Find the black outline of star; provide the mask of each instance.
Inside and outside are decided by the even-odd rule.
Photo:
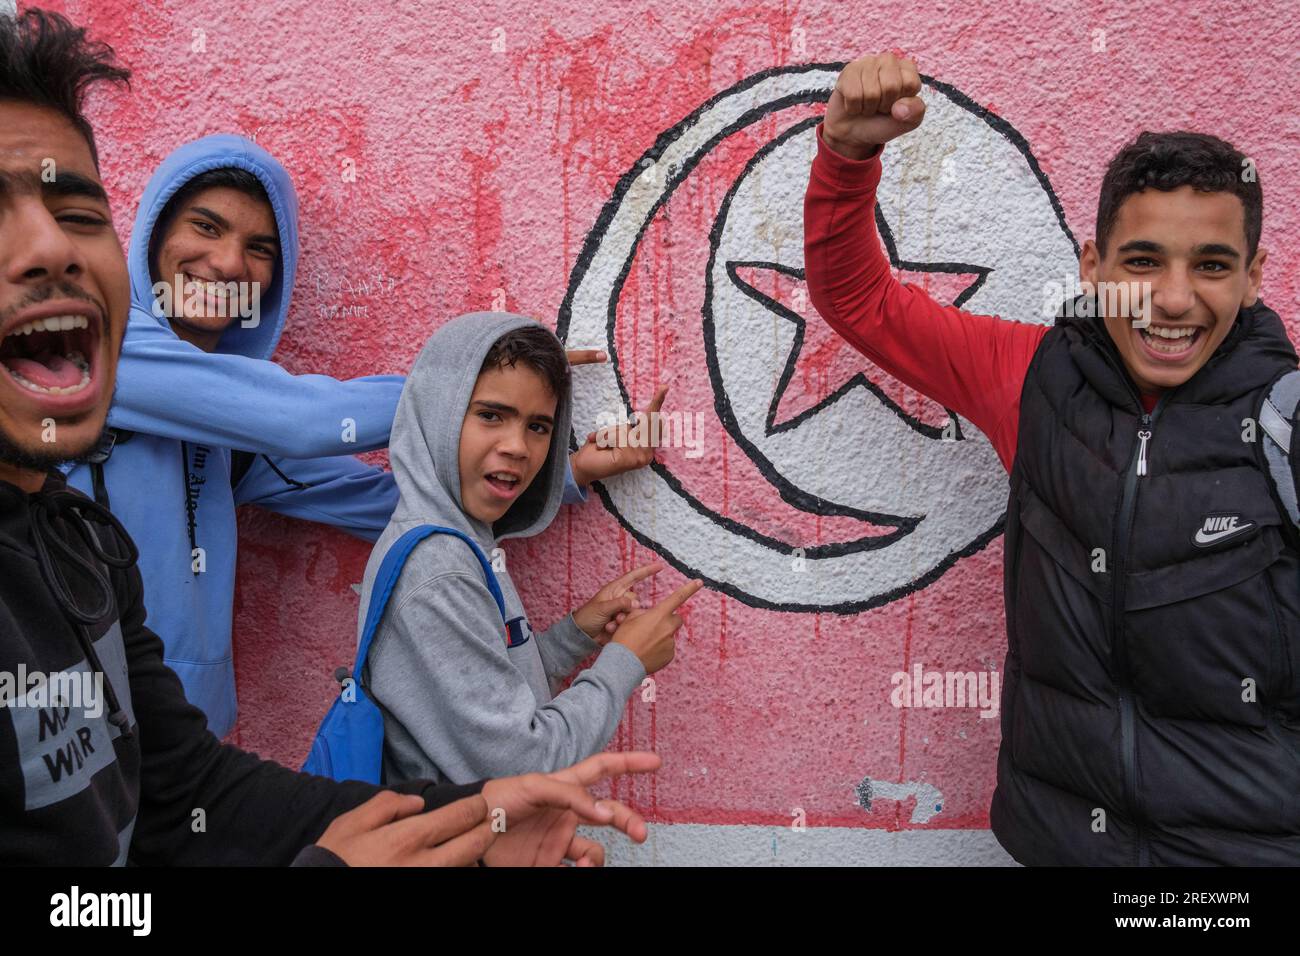
[[[926,423],[907,413],[863,372],[857,372],[836,389],[814,405],[779,423],[776,418],[783,397],[797,367],[803,344],[807,319],[741,279],[737,271],[745,268],[770,269],[802,282],[806,280],[805,270],[773,262],[758,260],[730,261],[726,263],[726,273],[738,290],[782,318],[795,324],[796,331],[791,350],[779,379],[765,419],[766,436],[793,429],[832,405],[858,386],[866,388],[885,406],[915,430],[933,439],[942,439],[944,428]],[[964,263],[944,262],[923,263],[898,259],[894,237],[878,204],[875,211],[878,228],[892,267],[896,270],[924,273],[954,274],[969,273],[978,276],[953,299],[952,305],[959,307],[973,296],[985,282],[993,269]],[[956,440],[963,440],[959,417],[952,409],[945,408],[954,427]]]

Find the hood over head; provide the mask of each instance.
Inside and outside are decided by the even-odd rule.
[[[459,449],[462,423],[484,359],[495,341],[514,329],[531,326],[546,328],[530,318],[513,314],[484,312],[462,315],[441,326],[428,340],[409,373],[397,409],[390,442],[390,459],[400,496],[392,521],[404,523],[433,523],[463,530],[488,548],[501,539],[535,535],[546,528],[559,510],[564,489],[571,421],[571,399],[558,403],[548,456],[530,485],[491,528],[468,514],[462,506],[459,470]]]
[[[258,325],[246,327],[238,320],[233,321],[220,338],[216,351],[263,359],[270,358],[279,340],[289,308],[299,251],[298,199],[287,170],[265,150],[243,136],[216,133],[176,148],[160,165],[151,178],[142,197],[132,231],[128,253],[132,311],[138,316],[142,312],[170,331],[167,319],[155,313],[149,257],[152,234],[166,203],[188,182],[200,174],[223,168],[239,168],[256,176],[266,191],[277,226],[281,249],[271,287],[262,290]]]

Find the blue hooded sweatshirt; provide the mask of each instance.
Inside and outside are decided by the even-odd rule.
[[[231,632],[237,545],[236,505],[254,503],[287,515],[331,525],[373,542],[387,525],[399,497],[391,473],[362,463],[352,455],[386,446],[404,381],[403,376],[370,376],[344,381],[321,375],[292,375],[271,360],[289,311],[299,250],[298,199],[287,171],[266,151],[243,137],[219,133],[182,146],[164,160],[145,188],[129,242],[131,306],[108,424],[120,434],[102,471],[108,504],[138,545],[148,626],[164,640],[167,664],[181,677],[188,699],[206,713],[212,731],[222,738],[234,728],[237,710]],[[263,292],[256,326],[233,320],[211,354],[179,338],[155,309],[149,255],[153,229],[168,200],[193,177],[216,168],[243,168],[260,179],[270,201],[280,239],[280,255],[273,282]],[[95,496],[93,467],[82,463],[68,470],[69,484]],[[231,449],[241,450],[248,465],[232,488]],[[584,501],[586,495],[567,477],[565,501]]]

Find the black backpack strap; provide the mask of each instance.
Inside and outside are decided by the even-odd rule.
[[[1293,442],[1298,431],[1297,412],[1300,408],[1300,370],[1292,370],[1278,377],[1264,397],[1256,420],[1264,434],[1261,440],[1266,469],[1276,498],[1281,507],[1285,524],[1293,534],[1300,533],[1300,475],[1297,471],[1296,457],[1293,453]]]
[[[231,450],[230,485],[233,490],[238,486],[249,470],[257,457],[255,453],[241,450]]]
[[[119,444],[125,444],[135,433],[127,430],[108,428],[104,433],[97,447],[86,460],[91,467],[93,499],[105,509],[111,509],[104,474],[104,464],[111,456],[113,449]]]
[[[296,480],[285,474],[268,455],[238,450],[231,450],[230,480],[231,488],[237,488],[258,457],[262,458],[270,469],[289,487],[298,490],[305,490],[315,487],[313,483],[303,482]]]

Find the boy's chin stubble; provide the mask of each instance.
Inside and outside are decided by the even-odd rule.
[[[63,463],[84,463],[96,450],[102,442],[108,430],[105,424],[98,436],[83,447],[67,449],[59,448],[56,444],[44,445],[40,448],[35,449],[19,444],[4,429],[0,429],[0,461],[11,467],[31,472],[45,472],[55,469]]]

